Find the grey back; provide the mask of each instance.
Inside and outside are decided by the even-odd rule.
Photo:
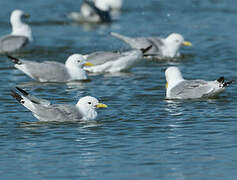
[[[214,90],[212,86],[209,85],[207,81],[201,80],[187,80],[183,81],[173,88],[171,89],[170,93],[171,97],[178,98],[186,99],[193,98],[200,98],[208,96]]]
[[[22,63],[25,67],[29,71],[31,78],[38,80],[52,81],[57,82],[64,82],[69,80],[70,78],[70,76],[67,71],[64,64],[53,61],[47,61],[40,63],[31,61],[21,60]]]
[[[18,50],[22,48],[29,42],[28,38],[24,36],[9,35],[2,37],[0,40],[0,52],[3,53],[10,53]]]

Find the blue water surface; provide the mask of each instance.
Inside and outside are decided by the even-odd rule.
[[[144,61],[127,73],[92,75],[89,82],[83,82],[62,84],[37,83],[14,68],[12,63],[4,56],[0,55],[0,114],[0,179],[128,179],[150,179],[181,180],[220,179],[231,180],[237,178],[237,97],[236,84],[230,87],[217,99],[182,101],[171,101],[165,100],[165,80],[164,71],[168,66],[175,65],[181,69],[185,78],[190,79],[199,79],[214,80],[222,76],[231,79],[237,79],[237,20],[237,0],[145,0],[125,0],[121,13],[113,23],[99,25],[77,24],[69,20],[66,15],[71,12],[79,10],[81,1],[66,0],[42,0],[38,1],[26,0],[0,0],[0,36],[10,33],[9,17],[12,10],[18,8],[31,14],[30,24],[33,32],[34,42],[20,53],[20,57],[36,61],[53,60],[64,62],[67,57],[75,52],[84,54],[100,50],[124,51],[129,50],[129,46],[108,34],[112,31],[131,36],[166,36],[173,32],[181,33],[185,39],[192,42],[194,46],[181,49],[183,57],[174,61]],[[86,123],[40,123],[33,117],[31,113],[10,96],[10,92],[15,86],[19,86],[39,97],[47,99],[55,103],[68,103],[75,104],[80,97],[90,95],[97,97],[101,102],[106,103],[109,107],[98,112],[99,116],[96,122]]]

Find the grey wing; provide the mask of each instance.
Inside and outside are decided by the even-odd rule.
[[[21,60],[22,64],[18,65],[16,65],[16,67],[24,72],[34,79],[42,81],[61,82],[63,82],[69,80],[70,77],[64,65],[60,63],[51,61],[46,61],[41,63],[29,61]]]
[[[86,55],[87,56],[87,60],[93,64],[96,65],[100,65],[105,63],[109,61],[115,60],[123,56],[121,53],[110,52],[98,51],[100,52],[96,52]]]
[[[122,35],[121,35],[117,33],[111,32],[111,35],[115,37],[124,41],[132,47],[132,48],[142,50],[140,49],[144,49],[150,46],[152,46],[144,55],[148,54],[152,54],[159,55],[160,53],[160,47],[164,45],[163,40],[161,38],[157,37],[143,37],[135,38],[129,37]]]
[[[187,81],[183,81],[171,89],[170,93],[171,97],[186,99],[195,98],[201,98],[207,96],[214,90],[213,86],[209,85],[207,81],[199,80],[185,80]]]
[[[152,44],[146,39],[148,38],[134,38],[122,35],[117,33],[111,32],[111,35],[121,40],[122,40],[128,44],[133,48],[136,49],[140,49],[138,50],[146,48]]]
[[[16,51],[22,48],[29,42],[28,38],[24,36],[9,35],[2,37],[0,40],[0,51],[3,52],[7,53]]]
[[[56,104],[48,107],[42,106],[36,106],[36,110],[33,113],[39,120],[44,121],[77,121],[82,120],[83,117],[81,113],[77,110],[75,106],[71,105],[61,104]]]
[[[138,38],[134,38],[134,43],[130,46],[136,49],[140,49],[138,50],[144,49],[150,46],[152,46],[148,51],[143,54],[146,55],[148,54],[151,55],[155,54],[153,55],[160,55],[161,51],[161,46],[165,45],[164,44],[162,40],[163,39],[161,39],[157,37],[142,37]]]
[[[154,55],[156,56],[158,55],[162,55],[162,51],[161,49],[163,45],[164,47],[164,43],[163,40],[159,37],[150,37],[146,38],[147,42],[148,40],[151,46],[152,45],[151,49],[143,54],[146,55],[152,55],[150,56]]]
[[[28,96],[27,96],[32,102],[42,104],[40,105],[49,106],[51,104],[50,101],[43,99],[30,95]]]
[[[83,116],[78,110],[75,106],[76,105],[69,105],[63,104],[61,105],[57,105],[53,106],[57,108],[61,115],[64,116],[66,120],[71,121],[77,121],[82,120]]]

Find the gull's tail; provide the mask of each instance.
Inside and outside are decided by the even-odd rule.
[[[21,62],[20,59],[17,58],[9,55],[6,56],[15,64],[18,64],[19,65],[23,63]]]
[[[10,95],[17,100],[20,104],[24,104],[24,102],[23,97],[22,97],[17,93],[15,91],[11,90],[11,94]]]
[[[227,81],[226,82],[223,76],[219,78],[216,80],[220,83],[221,87],[226,87],[235,82],[235,80]]]
[[[12,90],[10,95],[14,98],[21,104],[31,111],[33,112],[35,109],[34,102],[33,102],[29,99],[27,98],[28,94],[28,93],[21,89],[17,87],[15,88],[20,91],[23,95],[21,95]]]
[[[17,90],[21,92],[24,96],[28,96],[30,94],[28,93],[22,89],[18,87],[16,87]]]
[[[15,88],[23,95],[21,95],[12,90],[10,95],[14,98],[21,104],[31,111],[34,112],[36,111],[36,107],[37,105],[46,106],[50,105],[50,102],[46,100],[42,99],[36,97],[31,95],[22,89],[18,87]]]

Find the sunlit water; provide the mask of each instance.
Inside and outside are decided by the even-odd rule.
[[[111,24],[89,26],[72,23],[65,17],[68,12],[79,10],[80,1],[48,0],[35,1],[1,0],[0,5],[0,36],[10,32],[9,21],[10,12],[17,7],[31,14],[30,24],[32,28],[35,41],[18,56],[38,61],[49,60],[56,60],[62,62],[72,53],[87,53],[99,50],[128,50],[130,46],[110,36],[109,32],[113,31],[132,36],[146,36],[153,35],[166,36],[170,33],[175,32],[183,34],[185,38],[193,43],[193,47],[185,48],[181,50],[183,57],[174,62],[153,62],[145,61],[127,73],[105,74],[90,76],[91,81],[65,84],[45,84],[35,82],[13,67],[12,63],[5,56],[0,56],[1,61],[0,74],[0,109],[1,113],[0,130],[0,179],[171,179],[235,179],[237,175],[237,98],[236,83],[229,87],[218,99],[186,101],[165,101],[165,83],[164,70],[171,65],[176,65],[181,68],[185,78],[213,80],[221,76],[231,79],[237,79],[237,41],[236,30],[237,4],[235,0],[185,0],[181,1],[173,0],[151,0],[143,1],[129,0],[124,2],[124,6],[119,17]],[[108,104],[109,108],[100,110],[97,121],[89,123],[40,123],[22,106],[9,95],[11,89],[17,85],[42,98],[48,99],[54,103],[76,103],[79,98],[86,95],[96,96],[101,102]]]

